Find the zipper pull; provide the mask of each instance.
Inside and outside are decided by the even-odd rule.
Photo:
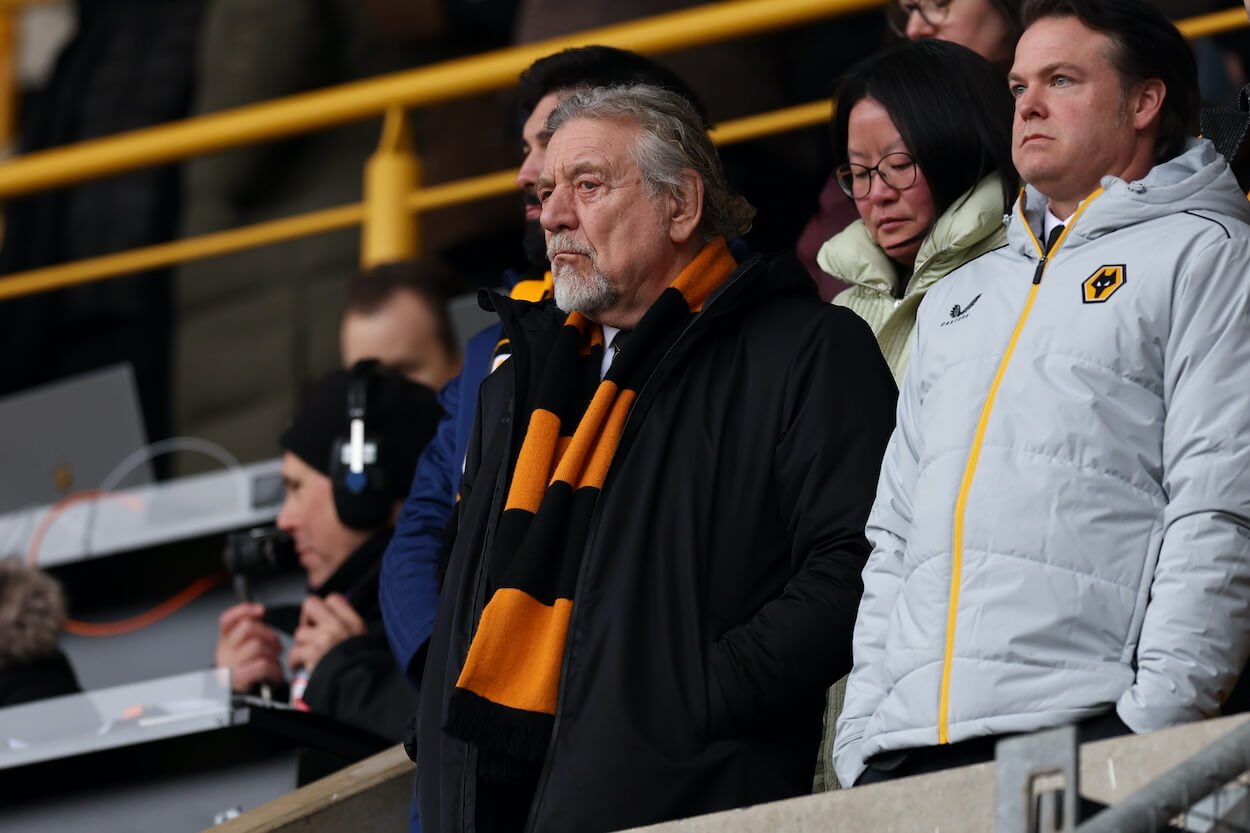
[[[1040,256],[1040,260],[1034,276],[1033,282],[1034,286],[1040,284],[1044,269],[1048,261],[1049,255],[1055,253],[1058,243],[1064,232],[1065,226],[1061,224],[1052,228],[1047,238],[1045,249],[1039,252]]]

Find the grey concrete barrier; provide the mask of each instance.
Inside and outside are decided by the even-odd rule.
[[[995,833],[996,764],[988,763],[887,783],[803,797],[635,829],[633,833],[898,833]],[[350,830],[362,833],[406,831],[414,768],[400,747],[395,747],[212,829],[216,833],[333,833]],[[1182,726],[1155,733],[1114,738],[1080,747],[1081,794],[1102,804],[1116,804],[1164,772],[1176,766],[1235,727],[1250,720],[1249,714]]]
[[[395,746],[248,812],[226,823],[209,829],[213,833],[341,833],[401,833],[408,830],[414,768],[401,746]]]

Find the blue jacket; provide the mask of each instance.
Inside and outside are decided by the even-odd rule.
[[[438,398],[444,414],[436,433],[419,458],[410,492],[404,503],[391,542],[384,554],[378,595],[385,629],[393,654],[413,686],[419,688],[422,674],[422,649],[432,633],[440,589],[439,564],[445,532],[452,515],[461,478],[463,463],[474,421],[478,391],[483,380],[490,374],[502,327],[496,323],[475,335],[467,344],[461,374],[446,385]],[[551,281],[549,272],[543,280],[520,281],[511,288],[515,297],[535,302],[550,293]],[[415,800],[410,821],[410,833],[422,833]]]
[[[439,591],[438,571],[444,533],[451,517],[475,410],[477,390],[490,371],[493,352],[499,338],[500,326],[496,323],[469,340],[461,374],[446,385],[438,400],[445,413],[436,434],[419,458],[410,492],[402,507],[393,538],[384,555],[379,593],[384,625],[392,652],[414,686],[419,686],[421,670],[418,654],[432,632]]]
[[[439,595],[439,561],[444,534],[452,515],[462,467],[475,412],[477,390],[490,371],[492,358],[502,328],[497,323],[473,337],[467,345],[461,374],[446,385],[438,399],[445,413],[433,438],[419,458],[410,493],[404,503],[393,536],[383,558],[379,595],[385,629],[393,654],[414,687],[420,687],[422,649],[431,634]],[[410,833],[422,833],[415,800],[410,820]]]

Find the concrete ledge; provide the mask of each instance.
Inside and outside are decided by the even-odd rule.
[[[225,824],[208,829],[214,833],[313,833],[347,831],[355,833],[400,833],[408,829],[414,770],[414,765],[407,757],[402,746],[395,746],[255,809]]]
[[[988,763],[887,783],[805,797],[635,829],[637,833],[828,833],[831,829],[843,833],[995,833],[996,765]],[[1250,719],[1248,714],[1178,727],[1151,734],[1129,736],[1083,745],[1080,752],[1081,793],[1090,799],[1113,805],[1166,771],[1179,764],[1228,731]]]
[[[840,833],[995,833],[996,765],[988,763],[887,783],[805,797],[634,829],[638,833],[826,833],[835,829]],[[349,830],[358,833],[396,833],[407,829],[414,769],[401,748],[397,746],[258,808],[222,826],[210,829],[215,833],[324,833]],[[1105,804],[1115,804],[1185,760],[1228,731],[1250,720],[1249,714],[1176,727],[1159,733],[1121,737],[1084,745],[1080,751],[1080,775],[1083,795]]]

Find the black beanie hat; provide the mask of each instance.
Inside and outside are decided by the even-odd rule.
[[[381,449],[378,464],[386,473],[386,483],[393,499],[401,500],[408,495],[419,454],[433,437],[443,413],[432,390],[378,365],[367,378],[366,409],[364,423],[367,434],[378,439]],[[349,425],[347,400],[352,370],[337,370],[317,382],[280,439],[282,450],[291,452],[318,471],[329,476],[332,456],[336,440],[349,438]]]

